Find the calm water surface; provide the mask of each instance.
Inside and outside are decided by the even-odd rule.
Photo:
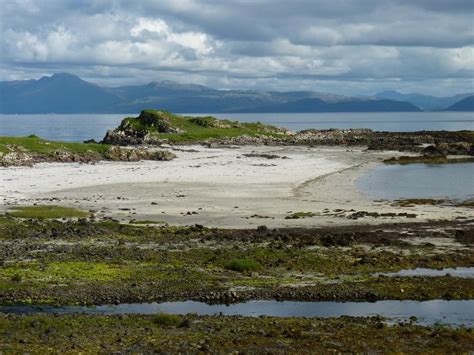
[[[430,130],[474,130],[474,114],[469,112],[414,112],[400,113],[300,113],[216,114],[186,114],[191,115],[210,115],[220,118],[225,118],[247,122],[259,121],[284,127],[297,131],[312,128],[318,129],[339,128],[368,128],[381,131],[407,131]],[[0,115],[0,135],[24,136],[34,134],[47,139],[70,141],[81,141],[92,138],[98,140],[103,138],[107,130],[115,128],[125,116],[137,116],[137,113],[125,113],[123,114],[69,114],[65,115],[57,114],[25,115]]]
[[[372,170],[358,180],[357,184],[360,190],[375,199],[431,198],[445,198],[458,199],[462,200],[474,197],[474,163],[460,163],[458,164],[419,164],[397,165],[381,165]]]
[[[435,300],[419,302],[415,301],[394,301],[362,302],[315,302],[273,301],[267,300],[265,301],[256,301],[227,305],[209,305],[205,303],[193,301],[157,303],[106,305],[93,307],[72,306],[56,308],[48,306],[0,306],[0,312],[25,314],[38,312],[49,313],[126,314],[154,314],[158,313],[181,314],[196,313],[200,315],[226,315],[292,317],[332,317],[347,316],[364,317],[380,315],[393,321],[406,320],[413,316],[418,317],[418,324],[430,324],[441,323],[459,326],[474,326],[474,300],[453,301]]]

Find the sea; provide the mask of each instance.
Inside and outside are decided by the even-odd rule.
[[[246,122],[261,122],[287,128],[294,131],[298,131],[306,129],[324,129],[337,128],[341,129],[356,128],[367,128],[378,131],[399,131],[403,132],[427,130],[446,130],[450,131],[465,130],[474,130],[474,112],[382,112],[380,113],[244,113],[214,113],[184,114],[188,116],[211,116]],[[5,114],[0,114],[0,136],[25,136],[34,134],[46,139],[76,142],[80,142],[89,139],[102,140],[107,130],[115,128],[124,117],[134,117],[140,113],[122,113],[120,114],[35,114],[31,115]]]

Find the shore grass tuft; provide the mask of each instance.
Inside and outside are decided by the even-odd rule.
[[[232,260],[225,265],[227,269],[239,272],[255,271],[261,269],[262,265],[258,262],[252,259],[234,259]]]
[[[16,282],[18,283],[22,281],[22,279],[23,279],[21,275],[17,273],[16,272],[13,276],[12,274],[11,281]]]
[[[158,314],[153,317],[153,323],[157,325],[164,326],[172,326],[176,327],[180,325],[182,322],[182,317],[178,315],[162,313]]]

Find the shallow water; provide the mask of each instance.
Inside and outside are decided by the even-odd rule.
[[[375,276],[400,277],[423,276],[445,276],[449,274],[450,276],[464,278],[474,278],[474,267],[459,267],[455,268],[433,269],[425,268],[421,268],[409,269],[401,270],[397,272],[379,273],[372,274]]]
[[[375,199],[431,198],[440,198],[457,199],[462,200],[474,197],[474,163],[460,163],[456,164],[433,164],[381,165],[370,171],[358,180],[357,184],[360,190]]]
[[[0,312],[25,314],[34,313],[56,313],[60,314],[73,313],[102,314],[154,314],[158,313],[181,314],[195,313],[199,315],[224,315],[294,317],[333,317],[346,316],[365,317],[378,315],[387,318],[391,321],[404,321],[415,315],[419,324],[430,325],[437,323],[449,324],[456,326],[474,326],[474,300],[450,301],[440,300],[422,301],[394,301],[362,302],[319,302],[267,301],[253,301],[228,305],[209,305],[205,303],[193,301],[154,303],[107,305],[88,307],[72,306],[56,308],[49,306],[32,306],[28,305],[0,306]]]
[[[258,121],[283,127],[296,131],[312,128],[321,129],[338,128],[342,129],[353,128],[368,128],[380,131],[457,130],[474,130],[474,118],[471,112],[384,112],[380,113],[243,113],[227,114],[223,113],[187,114],[189,116],[200,116],[207,115],[245,122],[254,122]],[[115,128],[125,116],[138,116],[138,113],[125,113],[121,114],[50,114],[22,115],[0,114],[0,135],[23,136],[34,134],[47,139],[70,141],[81,141],[92,138],[98,140],[103,138],[107,130]]]

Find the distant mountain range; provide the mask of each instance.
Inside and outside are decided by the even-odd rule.
[[[116,88],[103,87],[87,82],[76,76],[66,73],[62,73],[34,80],[8,81],[0,82],[0,113],[20,114],[45,113],[114,113],[137,112],[146,108],[158,108],[181,113],[190,113],[285,112],[407,112],[420,111],[420,107],[425,109],[442,108],[450,106],[472,94],[460,95],[458,100],[450,98],[436,98],[417,94],[405,95],[394,92],[386,92],[378,94],[374,97],[352,97],[307,91],[277,92],[242,90],[219,90],[199,85],[184,84],[168,81],[153,82],[143,85],[115,87]],[[421,98],[432,98],[431,103],[436,99],[450,99],[439,105],[420,104]],[[471,101],[462,106],[468,110],[474,110]]]
[[[474,96],[469,96],[455,103],[447,108],[447,110],[452,111],[474,111],[473,109],[474,105]]]
[[[376,98],[381,99],[385,99],[404,102],[408,102],[413,104],[423,110],[428,111],[443,110],[447,109],[452,105],[462,100],[467,97],[474,95],[474,93],[468,93],[460,94],[448,97],[439,97],[415,93],[405,94],[400,93],[396,91],[385,91],[375,95]],[[472,105],[469,111],[474,110]]]

